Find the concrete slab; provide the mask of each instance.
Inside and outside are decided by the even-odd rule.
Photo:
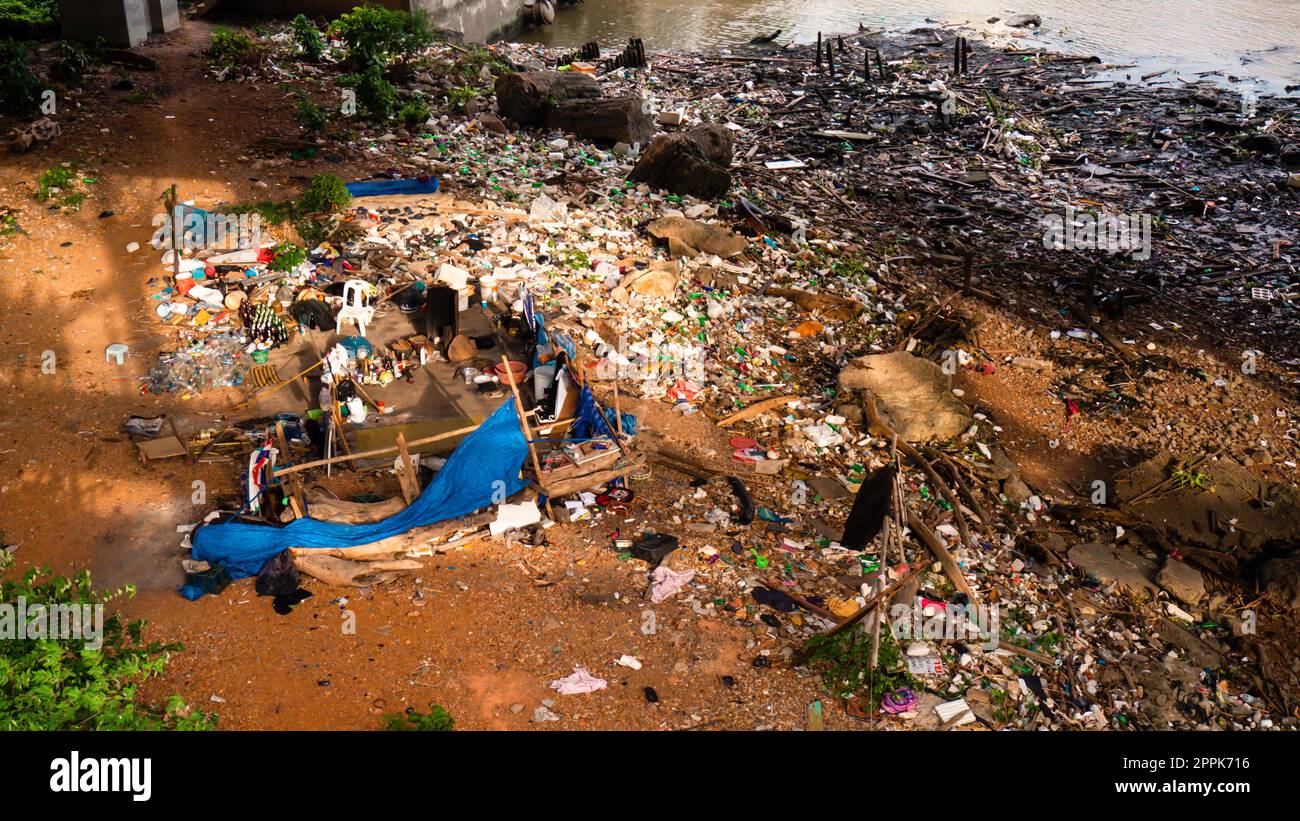
[[[132,48],[141,44],[146,40],[150,31],[150,19],[145,0],[60,0],[59,5],[62,30],[64,38],[90,42],[101,36],[108,45],[127,48]],[[175,0],[170,3],[175,7]]]
[[[147,0],[151,33],[164,33],[174,31],[180,27],[181,22],[176,0]]]

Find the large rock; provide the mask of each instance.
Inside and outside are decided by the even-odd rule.
[[[673,296],[676,290],[680,275],[680,266],[676,263],[663,263],[655,260],[648,269],[635,271],[627,275],[615,290],[613,295],[618,299],[625,301],[629,293],[655,298],[665,298]]]
[[[576,99],[595,99],[601,96],[600,84],[589,75],[578,72],[541,71],[504,74],[497,78],[495,85],[498,109],[501,116],[509,118],[522,126],[542,126],[545,122],[547,113],[554,105]]]
[[[629,175],[630,180],[642,182],[674,193],[712,199],[725,194],[731,184],[730,164],[732,160],[733,141],[729,132],[718,124],[706,124],[687,131],[660,135],[654,138]]]
[[[1154,562],[1140,555],[1105,544],[1087,543],[1072,548],[1068,553],[1069,560],[1090,576],[1094,577],[1104,586],[1116,585],[1118,589],[1139,600],[1154,599],[1159,591],[1153,580],[1156,570]]]
[[[1185,563],[1172,558],[1167,558],[1163,566],[1154,579],[1158,585],[1183,603],[1191,605],[1197,605],[1206,595],[1204,580],[1199,571]]]
[[[561,130],[595,142],[606,143],[647,144],[654,135],[655,124],[641,98],[634,96],[593,99],[580,98],[558,102],[549,108],[545,116],[546,128]]]
[[[852,362],[841,371],[838,382],[842,390],[870,390],[875,397],[877,408],[884,421],[907,442],[924,442],[934,439],[946,439],[959,435],[971,425],[972,418],[967,407],[953,396],[950,386],[950,378],[934,363],[902,351],[890,353],[866,355]]]
[[[1269,560],[1260,568],[1259,579],[1261,587],[1268,595],[1284,605],[1296,609],[1300,609],[1300,553],[1293,554]]]
[[[679,216],[667,216],[654,221],[647,226],[647,230],[654,238],[669,243],[671,256],[692,256],[701,252],[726,258],[736,256],[745,250],[747,243],[745,238],[720,225],[702,222]]]

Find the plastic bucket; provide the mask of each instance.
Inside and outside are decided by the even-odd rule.
[[[534,395],[539,398],[545,395],[550,388],[555,383],[557,366],[554,363],[540,366],[533,372],[534,386]]]

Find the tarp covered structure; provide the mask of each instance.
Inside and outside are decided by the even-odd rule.
[[[421,495],[408,508],[381,521],[365,524],[330,523],[302,517],[283,527],[237,522],[205,525],[194,532],[192,558],[226,567],[234,578],[256,575],[266,560],[289,547],[332,548],[369,544],[423,526],[464,515],[506,499],[526,486],[519,471],[529,453],[513,402],[508,400],[460,444]]]

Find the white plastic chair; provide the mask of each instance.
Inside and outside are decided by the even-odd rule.
[[[373,290],[371,284],[363,280],[349,280],[344,287],[343,299],[344,305],[335,319],[341,331],[343,325],[347,320],[355,323],[361,336],[366,336],[366,327],[373,319],[375,307],[366,305],[365,298]]]

